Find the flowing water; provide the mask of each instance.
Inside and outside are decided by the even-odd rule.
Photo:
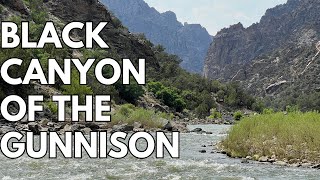
[[[181,149],[181,158],[173,160],[169,158],[161,159],[156,159],[152,157],[144,160],[139,160],[129,156],[129,157],[120,160],[112,159],[91,159],[87,158],[79,159],[65,159],[61,158],[53,159],[44,158],[39,160],[32,159],[26,156],[13,160],[8,159],[1,155],[0,158],[0,178],[5,179],[99,179],[191,179],[217,179],[226,180],[249,179],[320,179],[320,171],[311,169],[282,167],[278,166],[252,163],[253,164],[242,164],[240,160],[229,158],[222,154],[210,153],[214,147],[207,146],[217,142],[223,138],[230,126],[212,125],[206,125],[202,126],[190,126],[191,129],[198,127],[214,133],[211,135],[185,134],[180,135]],[[199,153],[199,150],[206,150],[208,153]],[[203,148],[202,145],[208,145]]]

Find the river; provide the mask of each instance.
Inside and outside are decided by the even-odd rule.
[[[223,180],[256,179],[319,179],[320,175],[320,171],[312,169],[282,167],[278,166],[253,163],[249,164],[242,164],[241,160],[228,158],[224,155],[211,152],[213,147],[207,145],[217,142],[227,135],[226,133],[230,126],[218,125],[196,125],[188,127],[192,129],[199,127],[207,131],[213,132],[213,135],[181,134],[180,138],[181,146],[181,158],[174,160],[169,158],[161,159],[150,158],[143,160],[139,160],[129,156],[123,160],[109,159],[90,159],[85,157],[82,159],[65,159],[61,158],[53,159],[44,158],[39,160],[32,159],[26,156],[13,160],[8,159],[0,154],[0,178],[3,179],[89,179],[168,179],[216,179]],[[206,150],[208,153],[200,153],[199,150]],[[208,147],[201,147],[204,145]]]

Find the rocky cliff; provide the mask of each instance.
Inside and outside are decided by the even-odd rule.
[[[248,28],[244,28],[241,23],[229,27],[221,30],[214,38],[214,42],[209,49],[205,63],[204,74],[207,78],[212,78],[219,79],[223,81],[240,81],[245,88],[255,94],[264,96],[269,95],[280,97],[291,96],[295,93],[309,92],[319,88],[320,84],[319,77],[320,68],[319,57],[314,57],[317,52],[315,46],[320,39],[320,1],[316,0],[289,0],[286,4],[280,5],[268,10],[258,23],[254,24]],[[307,65],[313,59],[314,61],[304,73],[304,71]]]
[[[182,60],[181,66],[189,71],[198,73],[202,72],[204,59],[207,51],[211,42],[211,37],[208,33],[205,28],[198,24],[182,24],[178,22],[175,13],[170,11],[163,13],[159,13],[156,9],[152,8],[142,0],[101,0],[124,24],[124,25],[128,27],[131,32],[138,33],[142,33],[155,44],[159,44],[164,46],[168,53],[178,55]]]

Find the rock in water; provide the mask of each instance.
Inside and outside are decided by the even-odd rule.
[[[259,158],[258,161],[261,162],[268,162],[268,157],[267,156],[263,156]]]
[[[242,158],[241,163],[246,164],[250,163],[249,162],[249,160],[247,159],[243,159]]]
[[[203,131],[202,128],[195,128],[195,129],[190,132],[202,132]]]

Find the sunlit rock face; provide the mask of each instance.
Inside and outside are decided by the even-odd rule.
[[[317,52],[315,45],[320,39],[320,1],[314,0],[289,0],[286,4],[280,5],[266,11],[265,15],[261,18],[260,22],[245,28],[240,23],[221,30],[214,38],[213,42],[210,47],[205,61],[204,74],[207,78],[218,79],[226,82],[233,81],[239,81],[248,90],[254,94],[263,96],[268,95],[281,97],[290,96],[296,92],[304,92],[319,89],[320,81],[318,76],[320,71],[318,57],[314,57]],[[302,73],[309,62],[314,58],[315,60],[306,71]]]

